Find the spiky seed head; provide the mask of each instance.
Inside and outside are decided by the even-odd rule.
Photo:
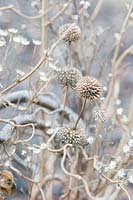
[[[58,71],[56,77],[60,84],[64,86],[68,86],[74,89],[75,88],[78,81],[82,76],[80,71],[78,69],[71,67],[70,68],[66,67]]]
[[[70,42],[68,43],[78,41],[81,35],[81,30],[79,26],[74,23],[71,24],[69,23],[67,24],[62,25],[59,29],[59,36],[62,37],[63,35],[63,40],[65,40],[65,42]]]
[[[74,146],[83,146],[85,143],[85,133],[83,129],[79,128],[73,129],[75,128],[67,127],[64,127],[60,128],[58,132],[58,136],[60,140],[63,144],[72,144]]]
[[[100,96],[102,89],[100,82],[95,78],[93,77],[87,76],[85,76],[78,80],[76,87],[76,90],[80,97],[86,98],[92,102],[96,101]]]

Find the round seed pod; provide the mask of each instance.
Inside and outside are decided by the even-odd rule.
[[[59,129],[58,133],[57,133],[60,140],[63,144],[72,144],[74,146],[80,146],[78,145],[83,146],[85,143],[85,134],[84,130],[80,128],[75,128],[77,129],[71,128],[63,127]]]
[[[102,89],[101,85],[99,81],[93,77],[87,76],[85,76],[81,78],[77,83],[76,87],[76,91],[81,98],[86,98],[92,102],[96,101],[100,96]]]
[[[59,35],[61,38],[64,34],[63,40],[66,42],[70,42],[69,43],[73,42],[78,41],[81,35],[81,30],[79,26],[74,23],[72,24],[66,24],[62,25],[59,29]]]
[[[62,69],[57,72],[57,76],[56,77],[59,83],[64,86],[68,86],[74,89],[75,88],[78,81],[82,76],[81,72],[77,69],[72,67],[70,68],[66,67]]]

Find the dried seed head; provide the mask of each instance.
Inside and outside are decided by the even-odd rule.
[[[101,89],[101,85],[98,80],[92,77],[88,76],[85,76],[83,77],[78,81],[76,86],[76,90],[80,97],[86,98],[90,100],[92,102],[96,101],[100,96],[102,88]]]
[[[95,110],[94,113],[95,121],[100,121],[105,122],[106,118],[106,114],[104,110]]]
[[[72,24],[66,24],[62,25],[59,29],[59,34],[61,38],[64,34],[63,40],[65,40],[65,42],[71,42],[78,41],[81,35],[81,31],[79,26],[78,26],[74,23]]]
[[[1,190],[3,194],[5,194],[9,196],[13,194],[16,188],[15,181],[14,183],[14,178],[11,172],[7,170],[3,170],[5,171],[0,172],[0,190]]]
[[[67,67],[63,68],[64,69],[58,71],[57,74],[57,76],[56,77],[60,84],[64,86],[68,86],[72,88],[75,88],[78,81],[82,76],[80,71],[77,69],[72,67],[70,68]]]
[[[85,144],[85,133],[83,129],[79,128],[76,129],[72,128],[63,127],[58,131],[58,135],[61,142],[65,144],[72,144],[74,146],[80,145],[81,146]]]

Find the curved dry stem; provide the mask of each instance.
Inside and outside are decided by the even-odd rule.
[[[106,176],[102,173],[101,174],[104,178],[110,182],[115,184],[119,184],[119,186],[125,193],[128,198],[128,200],[131,200],[131,198],[127,190],[123,187],[122,182],[123,181],[117,180],[113,180]]]
[[[35,115],[40,112],[43,112],[49,115],[53,115],[63,111],[64,113],[65,111],[65,109],[61,108],[56,109],[53,111],[48,111],[48,109],[44,108],[39,108],[34,112],[34,116]]]
[[[32,183],[36,184],[40,183],[40,181],[36,181],[24,175],[17,169],[11,165],[10,164],[10,169],[14,171],[17,175],[26,180]]]
[[[131,200],[131,198],[128,192],[123,186],[122,184],[118,185],[120,186],[121,190],[123,190],[128,198],[128,200]]]
[[[51,142],[54,138],[56,135],[58,130],[56,130],[54,134],[51,136],[46,144],[46,147],[48,151],[55,153],[61,152],[65,149],[62,148],[58,149],[51,149],[49,146]]]
[[[30,139],[31,141],[35,134],[35,125],[33,124],[26,124],[24,125],[17,125],[19,126],[15,125],[18,127],[24,127],[31,126],[33,131],[32,132],[31,136],[29,138],[22,140],[18,140],[13,143],[16,144],[20,142],[25,143],[30,141]]]
[[[64,147],[64,152],[63,157],[61,161],[61,167],[64,173],[69,176],[73,177],[83,182],[85,189],[86,192],[90,199],[94,200],[94,198],[91,194],[89,190],[88,185],[84,178],[77,174],[74,174],[67,171],[64,165],[67,154],[67,150],[66,150],[68,146],[69,145],[65,146]]]
[[[35,119],[36,118],[32,115],[19,115],[17,116],[11,120],[9,119],[0,119],[0,122],[5,123],[7,124],[1,129],[3,130],[0,130],[0,140],[1,142],[5,142],[11,139],[15,138],[15,132],[14,132],[16,127],[23,127],[32,126],[33,129],[34,130],[34,129],[33,126],[37,128],[42,129],[48,128],[48,127],[44,121],[43,120]],[[34,132],[35,131],[33,131],[31,138],[33,136]]]
[[[69,175],[69,179],[68,192],[67,190],[66,194],[63,195],[61,199],[67,197],[67,200],[71,200],[71,196],[70,195],[72,188],[72,178],[74,177],[70,176]],[[76,148],[76,153],[74,161],[71,167],[70,168],[70,173],[72,173],[73,174],[75,170],[76,166],[78,162],[79,156],[79,150],[77,146]],[[70,155],[68,153],[67,151],[67,155]]]

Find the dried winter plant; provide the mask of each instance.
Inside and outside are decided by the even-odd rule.
[[[7,12],[11,14],[15,13],[24,22],[20,28],[11,27],[5,28],[0,27],[0,53],[1,61],[0,65],[1,79],[2,81],[2,76],[6,77],[7,82],[0,83],[1,90],[0,111],[0,197],[3,200],[9,197],[10,199],[49,200],[101,200],[132,199],[133,168],[133,95],[128,98],[128,102],[125,107],[123,100],[129,92],[128,88],[125,96],[123,86],[124,75],[128,76],[129,62],[133,53],[133,44],[129,45],[130,37],[129,30],[132,25],[133,17],[133,3],[126,4],[127,14],[123,22],[119,33],[114,33],[115,39],[110,37],[103,37],[107,30],[113,31],[113,25],[103,28],[97,25],[99,23],[98,17],[103,9],[107,9],[103,0],[96,1],[77,1],[71,0],[67,1],[63,0],[63,4],[52,0],[45,0],[39,1],[37,0],[25,5],[30,6],[32,15],[24,14],[15,4],[0,7],[0,14],[2,18]],[[31,38],[24,36],[29,33],[36,38]],[[5,73],[4,69],[10,70],[10,75]],[[111,46],[106,49],[107,41]],[[21,67],[16,66],[17,60]],[[127,32],[129,37],[126,44]],[[41,25],[40,30],[37,28]]]

